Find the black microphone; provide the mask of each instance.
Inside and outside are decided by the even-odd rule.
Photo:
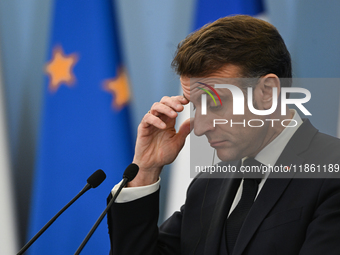
[[[79,255],[82,250],[97,228],[107,213],[109,209],[112,205],[121,191],[124,186],[129,182],[133,180],[137,174],[139,170],[139,167],[135,164],[133,163],[128,166],[124,172],[123,177],[123,179],[117,191],[114,195],[105,209],[95,223],[83,241],[80,245],[75,253],[75,255]]]
[[[93,173],[87,180],[87,183],[81,191],[66,205],[52,218],[46,223],[32,239],[27,242],[17,254],[18,255],[20,255],[24,253],[41,235],[64,211],[71,205],[81,196],[87,191],[92,188],[96,188],[98,186],[105,180],[106,176],[106,175],[103,170],[99,169]]]

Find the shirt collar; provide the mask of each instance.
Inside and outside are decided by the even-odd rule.
[[[293,119],[297,125],[293,127],[287,127],[271,142],[258,153],[254,158],[263,164],[269,166],[274,166],[276,162],[291,138],[303,122],[301,118],[294,108],[289,111],[293,111],[294,115],[293,114]],[[292,120],[287,126],[292,125],[294,124]]]

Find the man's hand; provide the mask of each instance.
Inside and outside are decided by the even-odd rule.
[[[187,119],[180,127],[180,128],[177,134],[175,128],[177,113],[183,111],[185,105],[190,102],[182,96],[175,96],[173,97],[163,97],[160,102],[154,103],[150,110],[143,118],[138,128],[138,132],[133,163],[137,164],[139,167],[139,171],[135,179],[128,184],[129,187],[143,186],[155,183],[158,179],[163,166],[173,162],[184,145],[185,139],[190,132],[190,119]]]

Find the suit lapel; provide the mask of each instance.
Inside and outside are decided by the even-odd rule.
[[[260,225],[270,211],[279,199],[295,174],[293,170],[283,175],[271,173],[270,178],[267,179],[266,182],[253,205],[241,229],[237,240],[235,244],[233,255],[241,255],[242,253]],[[275,165],[277,166],[281,166],[299,165],[304,163],[305,159],[298,155],[307,149],[312,139],[317,132],[317,131],[310,123],[307,119],[296,132],[291,139],[282,153]]]
[[[233,254],[236,255],[241,255],[244,250],[251,239],[262,222],[270,211],[274,206],[281,196],[287,187],[292,178],[294,174],[291,171],[285,179],[280,179],[268,178],[252,207],[240,231],[237,241],[236,241]],[[304,160],[300,157],[291,155],[291,159],[293,164],[302,164]]]
[[[233,255],[241,255],[249,242],[262,222],[286,189],[295,173],[293,171],[286,173],[283,177],[275,173],[271,173],[257,198],[244,223],[245,227],[241,228],[238,239],[235,245]],[[221,239],[224,235],[224,223],[235,196],[240,179],[227,178],[223,180],[208,232],[205,245],[204,254],[211,255],[215,255],[220,254]],[[278,160],[276,166],[302,165],[305,159],[299,156],[302,152],[306,150],[317,131],[308,120],[304,120],[304,122],[290,140]],[[240,161],[236,162],[230,162],[230,165],[235,165],[240,166]],[[225,251],[223,255],[229,255]]]
[[[233,175],[232,178],[223,178],[221,187],[216,205],[214,210],[206,239],[206,243],[205,247],[204,254],[211,255],[215,255],[220,254],[220,245],[219,240],[220,242],[222,236],[224,236],[224,223],[226,218],[235,196],[241,180],[239,176]],[[230,163],[230,165],[237,166],[237,170],[240,166],[241,162],[242,161],[235,161]]]

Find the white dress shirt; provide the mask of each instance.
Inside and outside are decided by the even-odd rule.
[[[296,110],[290,110],[294,112],[293,120],[295,120],[297,124],[295,127],[288,127],[283,130],[275,139],[259,152],[255,157],[255,159],[264,165],[269,166],[274,166],[276,162],[291,138],[303,122]],[[242,193],[243,181],[242,180],[236,194],[232,205],[229,212],[228,217],[235,208],[241,198]],[[270,173],[271,172],[266,172],[263,178],[259,184],[257,194],[255,198],[255,201]],[[245,158],[241,160],[243,161]]]

